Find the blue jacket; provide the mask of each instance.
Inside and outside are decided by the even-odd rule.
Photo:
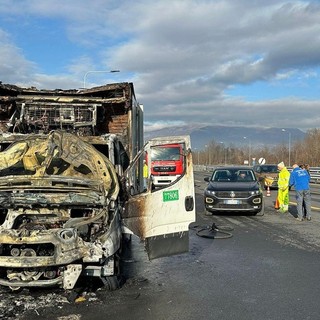
[[[302,169],[299,167],[297,167],[293,169],[290,175],[289,184],[290,186],[294,186],[295,190],[299,191],[300,190],[309,190],[310,175],[308,174],[307,170]]]

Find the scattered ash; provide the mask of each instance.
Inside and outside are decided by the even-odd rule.
[[[44,309],[61,309],[73,304],[86,302],[88,303],[95,302],[99,300],[94,292],[87,292],[79,289],[70,291],[51,289],[43,290],[45,289],[24,289],[18,292],[4,288],[0,288],[0,319],[13,320],[23,319],[24,314],[33,314],[33,319],[36,319],[39,315],[39,320]],[[79,315],[74,315],[68,320],[80,319]],[[58,320],[66,320],[62,318]]]

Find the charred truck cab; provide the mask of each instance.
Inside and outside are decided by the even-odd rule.
[[[136,100],[132,83],[118,83],[82,90],[38,90],[34,88],[22,88],[12,85],[0,84],[0,281],[0,285],[9,287],[14,290],[23,287],[38,287],[57,286],[71,290],[81,276],[100,277],[110,290],[116,288],[119,273],[119,254],[124,234],[129,233],[138,235],[144,241],[150,259],[176,254],[188,251],[188,225],[195,220],[193,173],[190,140],[188,136],[184,136],[153,139],[143,144],[143,108]],[[148,185],[144,187],[143,164],[146,154],[150,154],[153,147],[169,143],[180,145],[183,159],[183,174],[168,186],[152,190],[151,172],[148,173]],[[151,169],[151,159],[148,164]]]

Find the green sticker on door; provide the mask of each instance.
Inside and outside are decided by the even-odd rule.
[[[164,191],[163,194],[163,202],[171,201],[175,201],[179,200],[179,194],[178,190],[172,190],[170,191]]]

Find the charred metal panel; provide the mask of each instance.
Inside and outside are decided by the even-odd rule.
[[[140,196],[130,197],[125,203],[125,209],[123,210],[122,217],[125,222],[125,224],[132,232],[138,236],[143,239],[145,238],[147,213],[145,210],[147,195],[138,195]]]
[[[132,109],[138,106],[135,97],[132,83],[120,83],[82,90],[38,90],[34,88],[21,88],[0,83],[0,194],[0,285],[6,285],[13,288],[24,287],[59,285],[71,290],[81,273],[90,274],[93,269],[96,276],[114,275],[116,266],[114,256],[121,246],[121,218],[123,195],[119,196],[121,192],[118,177],[125,170],[133,156],[132,151],[138,149],[131,144],[140,142],[132,141]]]
[[[115,204],[120,190],[117,175],[111,162],[91,145],[72,134],[61,131],[53,131],[49,134],[14,142],[4,151],[0,153],[0,214],[5,216],[1,218],[0,233],[0,284],[12,286],[43,286],[55,284],[63,285],[71,289],[77,279],[70,274],[70,267],[75,261],[96,264],[111,256],[119,249],[121,233],[119,208]],[[80,273],[78,264],[75,268]]]
[[[124,226],[131,230],[135,234],[146,241],[146,246],[150,260],[154,258],[188,251],[188,242],[187,237],[190,223],[195,221],[195,210],[194,203],[195,199],[192,160],[189,137],[185,136],[173,137],[168,137],[153,139],[148,142],[145,148],[145,152],[149,153],[152,146],[173,143],[178,143],[184,146],[185,168],[184,173],[173,183],[166,187],[153,190],[148,190],[147,192],[129,197],[125,204],[125,209],[122,215]],[[128,172],[129,177],[131,172]]]
[[[189,137],[169,137],[151,140],[143,150],[143,110],[136,100],[132,83],[122,83],[81,90],[38,90],[34,88],[21,88],[0,83],[0,205],[0,284],[13,288],[58,285],[71,290],[80,275],[104,276],[113,275],[117,273],[116,253],[120,249],[122,232],[126,227],[145,240],[151,258],[183,252],[188,248],[187,234],[190,222],[194,221],[194,187]],[[180,143],[184,146],[185,172],[173,183],[165,189],[144,191],[142,176],[142,164],[145,152],[149,152],[152,145],[169,143]]]
[[[161,236],[151,237],[146,239],[146,247],[148,254],[150,260],[158,258],[187,252],[189,249],[189,235],[187,231],[186,232],[167,234],[165,236]]]
[[[116,115],[118,114],[112,113],[114,114],[108,114],[107,119],[106,117],[107,123],[106,132],[112,133],[115,134],[122,134],[126,135],[128,122],[128,116],[126,113],[125,115],[121,114]],[[120,110],[117,111],[120,113]]]
[[[143,141],[143,134],[139,134],[139,141],[136,140],[136,135],[131,134],[138,129],[132,126],[132,110],[139,108],[135,95],[132,83],[117,83],[81,90],[63,90],[59,89],[53,90],[39,90],[35,88],[23,88],[12,85],[0,83],[0,130],[4,134],[0,136],[0,149],[5,149],[11,141],[23,140],[34,135],[39,136],[48,134],[51,130],[63,130],[81,137],[86,141],[96,145],[104,145],[108,144],[105,139],[100,137],[110,134],[115,134],[123,149],[118,157],[131,161],[137,152],[141,149]],[[127,160],[117,163],[121,166],[126,164]],[[142,112],[139,116],[142,122]],[[119,167],[121,171],[127,169]],[[108,155],[107,148],[104,153]]]
[[[118,83],[82,90],[38,90],[35,88],[20,88],[16,86],[0,84],[0,125],[2,122],[2,131],[25,133],[37,132],[37,130],[45,130],[62,129],[61,125],[69,124],[78,128],[82,126],[93,125],[96,127],[96,131],[87,133],[86,135],[98,135],[108,133],[115,133],[119,134],[124,138],[129,131],[128,128],[129,123],[128,112],[132,107],[135,100],[135,97],[132,83]],[[98,122],[94,122],[91,112],[94,107]],[[11,127],[5,128],[5,123],[11,122]],[[30,128],[31,124],[35,127]]]

